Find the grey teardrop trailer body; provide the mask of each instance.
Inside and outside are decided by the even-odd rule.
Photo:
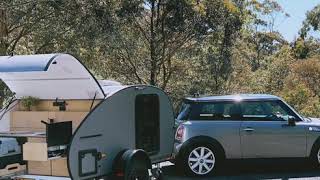
[[[76,131],[72,139],[69,151],[69,169],[73,179],[84,179],[111,174],[115,157],[122,151],[128,149],[143,149],[149,154],[152,162],[158,162],[163,161],[170,157],[172,152],[173,134],[173,114],[168,97],[160,90],[154,87],[146,86],[129,86],[118,91],[101,102],[86,118]],[[105,155],[99,159],[97,154]]]
[[[50,54],[46,55],[14,56],[0,57],[0,77],[15,94],[18,101],[25,96],[31,96],[40,98],[40,100],[57,100],[61,101],[66,100],[85,100],[92,101],[92,106],[94,101],[99,99],[99,103],[93,107],[73,132],[68,148],[67,157],[68,171],[71,179],[90,179],[112,175],[114,171],[115,162],[121,153],[127,150],[133,150],[142,149],[148,156],[153,164],[164,161],[171,157],[174,140],[174,118],[172,105],[167,95],[160,89],[152,86],[140,85],[124,86],[110,81],[98,82],[86,68],[75,58],[67,54]],[[6,110],[3,117],[0,121],[1,131],[10,131],[10,115],[5,115],[16,109],[12,106]]]

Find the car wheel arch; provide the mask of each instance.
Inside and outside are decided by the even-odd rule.
[[[221,143],[217,140],[211,137],[207,136],[196,136],[191,138],[182,144],[181,150],[183,150],[187,148],[189,146],[193,144],[200,143],[209,143],[209,144],[214,146],[219,152],[222,157],[221,158],[225,159],[226,157],[225,151]]]
[[[310,158],[313,154],[314,155],[315,152],[316,154],[319,149],[320,145],[320,135],[314,142],[311,148],[311,150],[309,156]]]

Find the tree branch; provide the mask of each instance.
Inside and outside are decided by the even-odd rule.
[[[17,44],[20,40],[22,37],[26,35],[25,32],[25,28],[23,28],[20,32],[16,39],[14,39],[9,43],[11,47],[10,50],[10,52],[14,52],[15,49]]]

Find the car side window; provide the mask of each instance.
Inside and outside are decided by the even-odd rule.
[[[187,120],[190,112],[190,107],[191,105],[187,103],[183,103],[180,109],[180,111],[177,117],[177,120]]]
[[[192,104],[190,116],[190,120],[240,120],[240,110],[238,104],[234,102],[207,102],[205,103],[198,103]]]
[[[241,106],[242,116],[243,120],[250,121],[284,121],[287,117],[292,115],[292,113],[285,107],[283,103],[280,103],[280,101],[249,101],[245,102],[241,102],[240,108]]]

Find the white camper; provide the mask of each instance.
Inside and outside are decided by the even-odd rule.
[[[47,54],[45,55],[8,56],[0,57],[0,77],[14,94],[14,99],[0,112],[0,138],[15,139],[17,145],[21,146],[20,159],[9,161],[6,167],[0,171],[0,176],[16,179],[76,179],[74,180],[101,178],[138,179],[149,179],[150,165],[168,160],[171,156],[174,140],[174,117],[171,103],[168,97],[162,90],[155,87],[144,85],[125,86],[115,81],[97,81],[84,65],[70,54]],[[38,98],[37,103],[32,105],[31,109],[26,108],[22,102],[31,97]]]

